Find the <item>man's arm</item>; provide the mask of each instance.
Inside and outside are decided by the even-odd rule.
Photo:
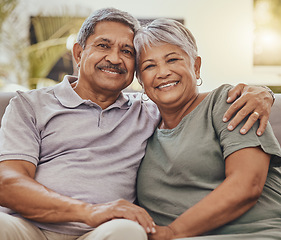
[[[90,204],[65,196],[63,196],[49,189],[35,181],[34,178],[36,169],[35,165],[26,161],[14,160],[0,162],[0,205],[12,209],[20,214],[24,217],[35,221],[51,223],[64,222],[82,222],[87,224],[92,227],[96,227],[105,222],[115,218],[124,218],[136,221],[148,232],[154,232],[153,220],[145,210],[125,200],[119,200],[103,204]]]
[[[250,116],[240,131],[241,134],[246,134],[256,121],[260,119],[260,124],[257,130],[257,135],[261,136],[264,132],[267,125],[272,106],[274,102],[274,94],[264,87],[256,86],[249,86],[245,84],[239,84],[229,91],[228,96],[227,102],[229,103],[234,102],[229,108],[224,115],[223,120],[225,122],[229,121],[233,115],[235,117],[231,120],[228,125],[228,129],[231,131],[246,117]]]

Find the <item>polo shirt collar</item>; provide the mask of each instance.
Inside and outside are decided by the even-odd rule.
[[[69,108],[75,108],[84,102],[82,98],[74,91],[70,84],[78,80],[78,78],[74,76],[66,75],[61,83],[58,84],[54,89],[54,93],[56,97],[63,106]]]
[[[125,97],[123,93],[121,92],[119,96],[115,102],[111,105],[108,108],[107,106],[107,110],[115,108],[126,109],[128,109],[131,104],[129,100]]]
[[[61,83],[57,84],[54,89],[54,93],[56,97],[63,106],[69,108],[75,108],[84,103],[89,102],[89,100],[85,100],[80,97],[73,89],[70,84],[78,80],[78,77],[69,75],[66,75]],[[121,93],[115,102],[106,109],[118,108],[123,109],[128,109],[130,105],[130,104],[129,100],[125,97],[123,93],[121,91]],[[99,107],[99,105],[95,103],[92,103],[95,105]]]

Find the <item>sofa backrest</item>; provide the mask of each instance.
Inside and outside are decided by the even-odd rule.
[[[275,94],[276,98],[276,100],[272,108],[271,114],[269,119],[275,134],[278,140],[280,145],[281,145],[281,94]],[[9,102],[12,97],[16,95],[16,93],[12,92],[6,93],[8,92],[0,92],[0,128],[1,126],[1,120],[3,115],[5,111],[5,109]]]
[[[0,92],[0,126],[1,128],[1,123],[2,117],[8,104],[9,104],[10,99],[16,95],[16,93],[14,92]]]
[[[275,94],[276,98],[276,99],[272,108],[270,116],[269,121],[273,129],[275,135],[278,140],[280,145],[281,145],[281,94]]]

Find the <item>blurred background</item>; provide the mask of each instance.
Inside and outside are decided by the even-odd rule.
[[[105,7],[115,7],[130,13],[140,20],[154,19],[160,17],[174,18],[183,22],[195,36],[202,61],[201,75],[203,83],[199,91],[209,91],[224,83],[236,84],[240,82],[258,85],[267,85],[275,92],[281,92],[281,0],[146,0],[137,1],[131,0],[110,0],[104,1],[86,0],[0,0],[0,91],[9,91],[34,89],[56,84],[61,81],[65,74],[73,74],[73,65],[71,52],[72,46],[76,39],[76,35],[84,19],[93,11]],[[130,92],[142,90],[135,80],[129,88]]]

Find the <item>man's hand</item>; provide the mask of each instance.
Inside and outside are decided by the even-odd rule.
[[[155,224],[149,214],[142,208],[125,200],[122,199],[103,204],[87,205],[85,209],[85,213],[83,215],[87,219],[83,221],[90,226],[96,227],[105,222],[109,221],[113,219],[118,219],[122,218],[134,221],[140,224],[148,234],[151,233],[155,233]]]
[[[151,240],[170,240],[174,239],[174,233],[170,227],[166,226],[157,226],[155,227],[156,229],[156,233],[148,234],[148,239]]]
[[[96,227],[105,222],[113,219],[122,218],[138,222],[143,227],[147,233],[155,233],[155,225],[151,217],[144,209],[125,200],[117,200],[112,202],[101,204],[94,204],[86,203],[82,201],[61,195],[42,185],[34,180],[36,170],[36,166],[30,162],[18,160],[10,160],[6,161],[0,162],[0,204],[1,206],[10,208],[19,213],[24,217],[31,220],[46,223],[73,222],[81,222],[87,224],[92,227]]]
[[[234,102],[229,108],[226,112],[223,118],[223,121],[226,122],[236,113],[236,114],[233,118],[228,125],[228,130],[233,130],[245,117],[250,116],[240,131],[241,134],[246,134],[248,131],[259,118],[260,124],[257,130],[257,135],[261,136],[264,132],[266,127],[274,100],[268,90],[263,87],[255,86],[249,86],[245,84],[239,84],[229,91],[228,96],[227,102],[229,103]]]

